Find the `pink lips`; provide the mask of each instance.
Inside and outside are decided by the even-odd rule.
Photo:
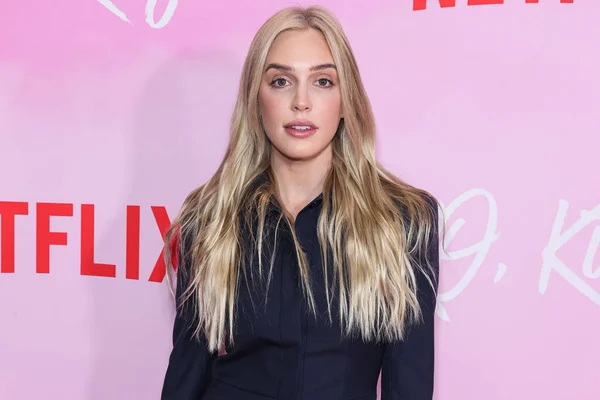
[[[305,120],[296,120],[288,123],[284,126],[286,133],[296,138],[306,138],[311,136],[319,129],[311,121]]]

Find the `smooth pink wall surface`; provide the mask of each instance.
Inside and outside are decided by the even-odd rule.
[[[21,0],[3,4],[0,20],[0,400],[48,399],[75,400],[158,399],[171,345],[173,306],[160,266],[161,234],[188,192],[211,176],[223,155],[242,62],[254,32],[274,11],[294,3],[283,1],[64,0],[56,2]],[[600,255],[596,254],[600,241],[600,3],[592,0],[491,1],[332,0],[320,2],[338,15],[352,43],[377,116],[379,159],[400,177],[435,194],[445,205],[447,232],[438,310],[436,400],[596,400],[600,398]]]

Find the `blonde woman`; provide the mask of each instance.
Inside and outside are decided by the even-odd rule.
[[[399,180],[375,161],[375,121],[350,45],[337,19],[320,7],[284,9],[273,16],[256,33],[245,62],[231,126],[230,145],[214,177],[189,195],[166,238],[166,260],[175,257],[177,310],[173,334],[173,344],[162,392],[162,400],[325,400],[376,399],[380,372],[382,400],[432,400],[434,376],[434,317],[438,272],[438,203],[432,196]]]

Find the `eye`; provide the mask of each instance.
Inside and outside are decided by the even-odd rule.
[[[271,86],[278,87],[282,87],[286,85],[287,81],[286,79],[282,78],[276,78],[271,82]]]
[[[333,86],[333,81],[327,78],[321,78],[317,80],[317,82],[318,86],[322,86],[325,87],[329,86]]]

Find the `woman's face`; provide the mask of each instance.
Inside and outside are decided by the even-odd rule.
[[[273,148],[272,157],[280,157],[287,161],[307,161],[322,157],[330,157],[332,140],[338,127],[342,113],[341,95],[338,78],[332,55],[324,38],[319,32],[311,29],[302,31],[288,31],[280,34],[273,44],[268,54],[259,93],[259,104],[264,128]]]

